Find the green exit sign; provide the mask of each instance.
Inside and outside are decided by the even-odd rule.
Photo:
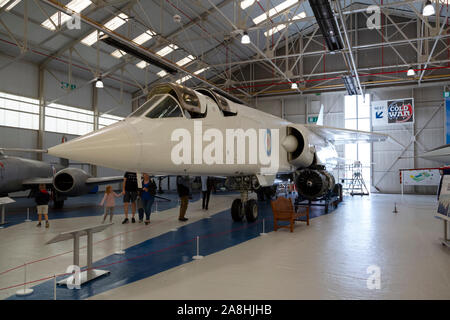
[[[61,88],[64,89],[68,89],[72,90],[76,89],[76,85],[74,84],[70,84],[66,82],[61,81],[60,84],[61,82]]]
[[[312,116],[308,117],[308,123],[317,123],[318,117],[319,116]]]

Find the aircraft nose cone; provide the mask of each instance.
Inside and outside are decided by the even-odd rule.
[[[120,122],[104,128],[95,132],[90,133],[65,143],[52,147],[48,149],[48,154],[58,157],[97,165],[122,170],[126,168],[132,168],[136,167],[136,159],[138,159],[139,143],[128,126],[125,122]]]

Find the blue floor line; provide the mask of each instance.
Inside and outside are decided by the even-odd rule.
[[[226,210],[214,215],[209,219],[204,219],[182,226],[175,232],[169,232],[148,240],[126,249],[124,255],[111,255],[95,262],[94,267],[107,266],[100,269],[109,270],[111,274],[94,280],[84,285],[78,290],[71,290],[64,287],[57,287],[57,299],[84,299],[121,286],[143,279],[191,261],[196,252],[196,236],[200,236],[200,255],[206,256],[239,244],[259,236],[262,231],[262,219],[265,219],[265,232],[273,232],[273,216],[269,202],[258,202],[259,210],[259,218],[255,223],[239,222],[233,222],[230,215],[230,210]],[[40,300],[53,299],[53,280],[49,280],[32,287],[35,293],[26,297],[18,297],[14,295],[5,300]],[[317,210],[313,210],[312,218],[324,214],[324,210]],[[58,281],[65,277],[58,277]]]

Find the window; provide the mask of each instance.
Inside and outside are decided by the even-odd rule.
[[[127,117],[139,117],[144,114],[158,101],[162,98],[162,95],[155,95],[132,113]]]
[[[99,118],[99,129],[110,125],[120,121],[124,119],[125,118],[117,116],[106,114],[104,115],[100,115]]]
[[[146,116],[146,117],[151,118],[164,118],[183,117],[183,114],[181,109],[176,100],[172,98],[173,97],[167,95],[154,107],[150,110],[150,111]]]
[[[46,107],[45,116],[45,131],[78,135],[82,135],[93,131],[94,127],[94,115],[93,111],[52,103]]]
[[[345,128],[350,129],[366,131],[371,131],[370,122],[370,95],[366,93],[364,101],[361,95],[345,96],[345,105],[344,109],[345,119]],[[370,184],[370,173],[371,151],[371,147],[370,143],[360,143],[356,144],[345,144],[345,158],[354,161],[360,161],[363,167],[362,171],[363,177],[367,187],[369,188]],[[351,179],[351,172],[348,172],[346,178]]]
[[[33,99],[9,94],[0,92],[0,125],[21,128],[39,130],[39,102],[37,99]]]

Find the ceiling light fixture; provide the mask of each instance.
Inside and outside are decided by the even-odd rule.
[[[430,16],[434,14],[435,14],[435,9],[433,5],[430,0],[427,0],[424,7],[422,12],[423,16]]]
[[[411,67],[410,66],[407,72],[407,76],[415,76],[415,70]]]
[[[96,88],[104,88],[104,85],[100,76],[99,79],[98,77],[95,84]]]
[[[250,42],[250,38],[247,32],[244,32],[241,38],[241,43],[244,44],[250,44],[251,40]]]
[[[293,82],[291,85],[291,89],[298,89],[298,86],[296,82]]]

